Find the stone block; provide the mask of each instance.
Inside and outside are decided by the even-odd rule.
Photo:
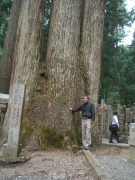
[[[4,104],[7,103],[8,103],[9,97],[9,95],[8,94],[4,94],[0,93],[0,103],[3,103],[1,104],[5,103]]]
[[[130,132],[129,130],[130,139],[135,139],[135,123],[130,123]]]
[[[0,104],[0,108],[7,108],[7,105],[5,104]]]
[[[5,151],[6,151],[7,147],[7,144],[3,144],[2,150]]]
[[[126,122],[132,122],[132,118],[131,109],[129,108],[125,108],[125,113],[126,117],[124,118],[126,118]]]
[[[130,145],[129,150],[129,157],[135,160],[135,146]]]
[[[135,139],[130,139],[129,137],[128,142],[128,144],[134,146],[135,146]]]

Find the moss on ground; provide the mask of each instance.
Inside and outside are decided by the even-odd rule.
[[[63,134],[62,132],[58,132],[58,131],[49,127],[43,126],[41,129],[41,137],[39,143],[40,148],[51,147],[62,149],[67,149],[67,147],[72,145],[72,141],[74,138],[73,132],[72,132],[68,130],[66,130]]]
[[[40,124],[31,125],[26,122],[25,123],[23,126],[22,134],[21,135],[21,139],[22,147],[26,147],[29,143],[32,138],[32,136],[36,136],[37,137],[36,139],[38,146],[40,149],[51,148],[66,149],[69,147],[67,146],[72,146],[74,138],[74,135],[72,131],[68,130],[67,130],[63,133],[64,132],[59,132],[53,128],[47,127],[45,125],[38,123]]]
[[[26,123],[27,124],[24,124],[23,130],[21,136],[21,142],[23,147],[25,147],[27,143],[27,142],[30,138],[34,131],[33,127]]]

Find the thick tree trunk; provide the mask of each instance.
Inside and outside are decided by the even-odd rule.
[[[3,93],[8,94],[9,92],[10,80],[11,78],[12,66],[14,51],[15,46],[16,36],[18,21],[19,14],[20,10],[21,2],[23,0],[14,0],[12,6],[9,21],[7,30],[6,35],[4,46],[3,50],[2,57],[0,64],[0,93]]]
[[[10,108],[10,106],[12,98],[12,89],[13,83],[21,83],[26,85],[25,106],[25,110],[27,105],[28,105],[36,83],[36,79],[38,72],[38,67],[39,61],[41,57],[41,51],[43,35],[44,10],[45,6],[45,0],[34,0],[34,2],[30,0],[26,0],[28,1],[22,1],[21,6],[19,18],[18,29],[17,28],[16,42],[14,54],[13,64],[12,69],[12,74],[10,86],[10,100],[8,106],[7,114],[4,123],[3,133],[4,137],[6,137],[8,130],[8,123]]]
[[[104,15],[104,0],[85,0],[84,3],[84,8],[82,24],[81,33],[81,37],[80,58],[80,64],[83,80],[83,84],[84,90],[90,97],[90,101],[94,103],[97,109],[99,87],[100,83],[100,78],[101,58],[101,51],[103,35]],[[95,140],[93,141],[98,140],[97,127],[98,127],[97,122],[97,120],[94,124],[92,136],[94,133],[95,138],[92,139]]]
[[[47,101],[47,103],[45,115],[46,124],[51,126],[62,132],[70,129],[74,131],[73,124],[73,120],[75,124],[76,122],[72,119],[72,115],[69,111],[69,106],[78,106],[80,103],[80,87],[79,85],[80,77],[81,79],[78,64],[78,60],[80,40],[80,33],[81,17],[82,5],[81,0],[62,0],[58,1],[53,1],[53,8],[52,12],[50,28],[49,33],[47,50],[46,59],[47,68],[49,76],[48,78]]]
[[[45,64],[43,65],[42,70],[45,76],[38,78],[41,80],[37,83],[40,87],[37,88],[31,102],[29,99],[31,96],[31,88],[34,88],[36,72],[40,55],[40,43],[41,38],[37,36],[41,34],[41,30],[36,28],[41,27],[41,24],[37,26],[33,24],[35,21],[36,12],[39,12],[38,4],[34,5],[29,1],[22,4],[18,29],[16,47],[14,56],[14,60],[12,78],[12,82],[17,82],[27,84],[26,93],[26,99],[24,125],[23,139],[27,138],[31,140],[30,144],[37,139],[40,145],[45,144],[46,137],[48,137],[48,133],[46,127],[50,126],[52,130],[50,134],[56,130],[62,133],[66,139],[70,132],[74,133],[74,138],[73,135],[71,141],[76,143],[79,138],[81,138],[80,133],[80,126],[81,118],[80,113],[76,113],[76,115],[72,115],[69,111],[69,107],[76,107],[80,105],[82,96],[86,93],[90,95],[90,99],[97,107],[98,91],[99,87],[101,56],[102,33],[103,23],[103,4],[102,0],[91,0],[87,1],[77,0],[60,0],[58,1],[54,0],[53,4],[47,48]],[[94,127],[96,140],[98,140],[97,133],[97,120]],[[34,17],[31,22],[31,13],[32,7],[35,12]],[[30,110],[28,115],[26,111],[28,109],[28,105],[30,105]],[[27,22],[26,15],[30,18]],[[42,17],[39,15],[37,18],[37,22],[39,22],[38,17]],[[28,27],[32,23],[33,27]],[[28,11],[28,4],[30,8]]]
[[[48,100],[48,107],[46,106],[47,110],[45,114],[46,123],[56,128],[61,131],[65,130],[68,128],[72,129],[72,122],[72,118],[68,110],[69,106],[78,106],[81,102],[81,97],[85,94],[89,95],[91,101],[97,106],[99,85],[100,79],[101,54],[101,50],[103,29],[103,21],[104,17],[103,6],[104,5],[102,0],[88,0],[90,1],[85,0],[83,3],[78,0],[74,1],[66,1],[62,0],[58,2],[54,0],[52,16],[49,35],[49,40],[47,50],[47,54],[46,58],[48,73],[49,71],[48,84],[48,92],[47,96]],[[94,127],[96,139],[98,142],[97,129],[97,120]],[[78,120],[78,117],[73,120],[73,121]],[[78,121],[75,123],[78,124]]]
[[[74,0],[61,0],[57,1],[53,1],[53,6],[51,18],[50,25],[47,49],[46,54],[46,58],[44,66],[45,77],[42,77],[42,83],[40,80],[41,90],[33,99],[33,103],[31,105],[30,115],[29,117],[33,126],[34,132],[37,131],[37,137],[39,133],[38,139],[40,139],[40,145],[45,142],[44,138],[46,135],[45,129],[41,134],[40,128],[44,123],[46,127],[51,127],[52,131],[57,131],[57,133],[65,134],[70,137],[70,132],[73,133],[71,141],[75,143],[80,142],[81,138],[81,126],[80,128],[81,121],[81,117],[80,113],[73,114],[69,112],[69,107],[77,107],[82,103],[81,99],[84,94],[90,95],[90,100],[97,106],[99,84],[100,74],[101,56],[101,52],[103,21],[103,5],[101,0],[97,0],[95,3],[93,0],[88,1]],[[97,125],[97,121],[95,121],[93,129],[95,130],[93,139],[98,142]],[[37,126],[35,128],[35,121]],[[25,138],[25,132],[24,135]]]

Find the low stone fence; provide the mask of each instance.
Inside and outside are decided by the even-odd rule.
[[[8,104],[9,96],[8,94],[4,94],[0,93],[0,125],[1,127],[4,121],[5,113],[6,113]]]

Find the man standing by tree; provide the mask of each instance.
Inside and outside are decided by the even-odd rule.
[[[74,109],[70,107],[69,111],[70,110],[73,113],[78,111],[82,111],[82,140],[83,146],[81,146],[81,149],[89,150],[89,146],[91,145],[91,125],[95,119],[95,109],[94,105],[90,102],[89,103],[89,99],[87,95],[86,94],[83,98],[83,104],[79,107]]]

